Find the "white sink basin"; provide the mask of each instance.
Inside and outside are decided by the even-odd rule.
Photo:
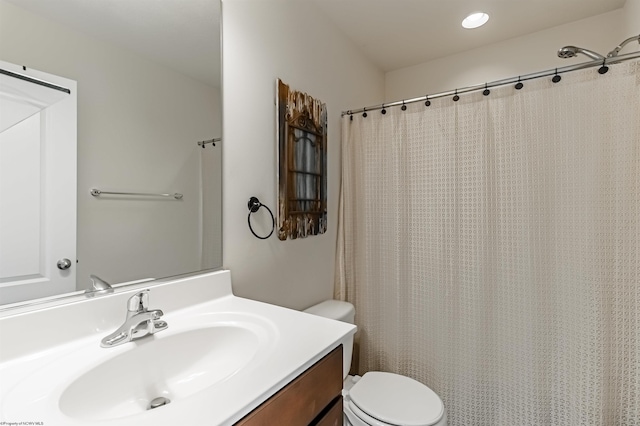
[[[146,285],[100,298],[84,299],[65,304],[0,317],[0,423],[41,422],[49,426],[170,426],[183,425],[232,426],[355,332],[352,325],[234,296],[229,271],[215,271],[157,284],[149,288],[150,308],[163,310],[168,329],[112,348],[102,348],[99,342],[122,324],[130,297]],[[149,410],[150,401],[159,397],[167,398],[172,402]]]
[[[185,331],[162,338],[159,332],[154,338],[144,338],[132,344],[137,346],[102,363],[80,376],[63,391],[59,401],[60,410],[69,417],[86,420],[100,420],[124,417],[146,411],[151,401],[159,396],[174,401],[184,398],[225,380],[247,365],[255,357],[260,341],[259,336],[252,330],[237,326],[222,325]]]
[[[29,412],[50,411],[55,405],[61,417],[82,422],[93,422],[120,419],[148,412],[151,401],[159,397],[170,399],[170,403],[152,410],[163,411],[173,404],[224,383],[245,369],[255,369],[267,358],[277,341],[277,334],[268,320],[249,314],[227,313],[195,315],[186,319],[167,316],[168,329],[115,348],[101,348],[97,344],[62,357],[21,381],[7,397],[5,407]]]

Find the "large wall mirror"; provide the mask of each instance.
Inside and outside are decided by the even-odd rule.
[[[83,292],[90,287],[92,274],[111,284],[138,282],[222,267],[221,190],[222,169],[221,112],[220,77],[220,5],[218,0],[133,0],[116,2],[97,0],[0,0],[0,61],[24,68],[26,74],[34,70],[74,81],[77,85],[77,159],[73,165],[77,177],[75,212],[77,220],[75,251],[54,260],[41,253],[40,262],[55,262],[69,258],[70,264],[58,274],[75,276],[73,286],[61,292],[41,285],[39,290],[12,293],[17,281],[38,280],[38,273],[27,272],[17,280],[10,266],[15,264],[13,244],[2,240],[0,267],[0,305],[28,302],[34,298],[66,296],[68,292]],[[24,175],[3,173],[0,188],[12,188],[13,199],[24,190],[25,176],[40,176],[40,184],[56,196],[56,190],[46,178],[44,162],[31,161],[41,155],[36,149],[22,149],[24,155],[32,160],[24,165],[11,161]],[[5,214],[0,220],[5,230],[25,220]],[[43,247],[49,243],[40,231],[33,236]],[[42,227],[51,230],[53,225],[36,218]],[[180,197],[140,194],[169,194],[180,193]],[[42,151],[53,151],[50,144]],[[214,139],[216,143],[198,144]]]

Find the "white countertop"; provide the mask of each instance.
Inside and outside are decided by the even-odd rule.
[[[187,328],[206,327],[208,322],[223,318],[232,323],[238,315],[256,319],[266,331],[267,338],[247,366],[221,381],[187,397],[177,399],[165,406],[125,417],[108,419],[90,423],[86,420],[70,417],[59,409],[59,397],[77,377],[109,359],[136,349],[136,341],[107,349],[100,347],[100,340],[120,325],[125,317],[127,300],[137,289],[93,299],[82,299],[78,302],[0,318],[0,422],[43,422],[45,426],[102,425],[208,425],[232,425],[336,347],[355,331],[355,326],[272,305],[237,297],[232,294],[229,270],[215,272],[150,286],[150,308],[163,310],[169,329],[142,339],[165,339]]]

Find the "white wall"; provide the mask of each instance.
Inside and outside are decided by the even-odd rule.
[[[385,77],[385,102],[417,97],[483,83],[582,62],[590,60],[581,54],[579,59],[559,59],[556,53],[559,48],[568,45],[574,45],[590,49],[605,55],[624,39],[630,36],[625,29],[625,18],[630,14],[620,9],[611,12],[490,45],[410,67],[388,72]],[[636,8],[639,0],[627,0],[634,3]]]
[[[220,136],[220,90],[189,78],[118,47],[96,40],[0,0],[0,59],[78,81],[78,288],[83,289],[89,284],[88,275],[94,273],[113,283],[145,277],[161,277],[201,269],[202,230],[200,196],[200,148],[196,146],[197,141]],[[184,192],[184,201],[139,201],[128,199],[97,199],[88,194],[93,187],[105,190],[144,192]]]
[[[625,39],[632,36],[640,34],[640,0],[627,0],[624,6],[623,10],[625,21],[625,26],[626,32]],[[638,44],[634,44],[626,46],[622,53],[626,53],[638,50]]]
[[[235,294],[298,309],[332,296],[340,165],[340,110],[392,101],[566,65],[572,62],[558,59],[555,52],[562,46],[573,44],[606,53],[627,36],[628,11],[619,10],[413,67],[390,72],[383,76],[309,4],[293,0],[223,0],[223,121],[225,144],[224,161],[223,265],[231,270]],[[247,201],[253,194],[275,212],[277,196],[276,173],[275,108],[275,78],[280,78],[294,89],[303,91],[328,103],[329,115],[329,223],[327,235],[282,242],[274,236],[264,242],[251,235],[247,225]],[[268,232],[269,219],[262,214],[251,219],[258,232]],[[634,1],[634,9],[640,0],[628,0],[627,7]]]
[[[304,308],[332,296],[340,173],[340,112],[351,106],[381,102],[383,94],[384,75],[366,60],[325,18],[305,2],[280,0],[223,0],[222,9],[223,33],[223,123],[225,144],[223,153],[224,171],[223,255],[225,267],[231,270],[235,294],[298,309]],[[293,89],[305,92],[325,102],[328,108],[328,231],[323,235],[294,240],[281,241],[274,235],[267,240],[259,240],[250,234],[247,223],[247,203],[250,196],[256,196],[275,212],[277,196],[276,178],[275,79],[280,78]],[[256,231],[267,233],[271,221],[262,214],[252,219]]]

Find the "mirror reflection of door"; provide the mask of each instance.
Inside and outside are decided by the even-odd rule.
[[[75,290],[76,258],[76,178],[77,106],[76,83],[71,80],[0,61],[0,113],[3,118],[0,122],[0,304],[6,304],[68,292]]]

